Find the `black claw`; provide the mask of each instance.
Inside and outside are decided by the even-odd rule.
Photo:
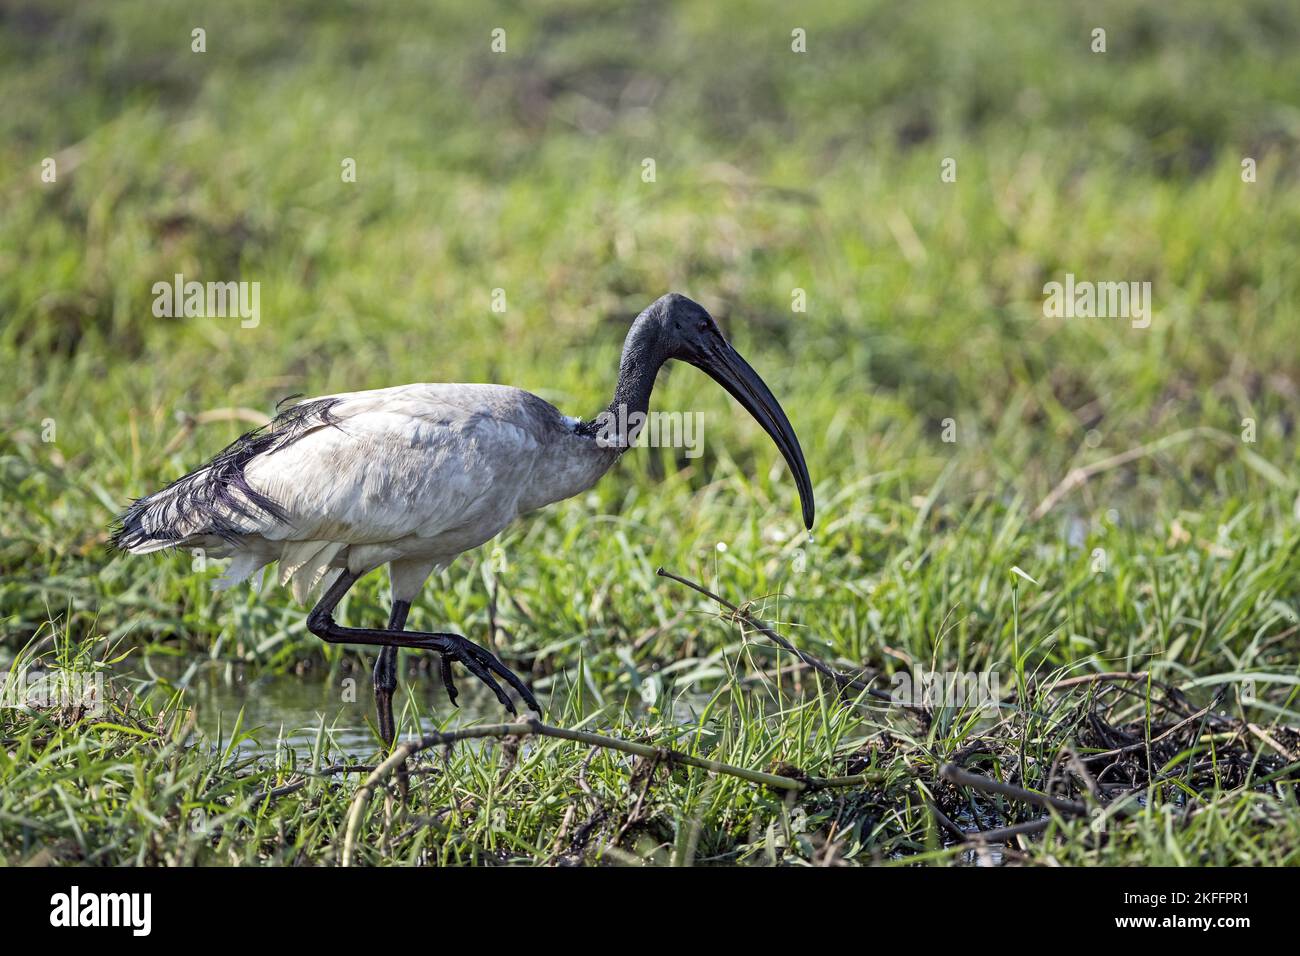
[[[533,694],[520,678],[507,668],[488,650],[461,636],[449,634],[439,634],[436,645],[431,642],[430,648],[440,651],[442,680],[452,703],[456,704],[457,691],[452,680],[450,661],[459,660],[475,677],[491,689],[504,708],[513,715],[519,715],[510,697],[493,676],[495,674],[503,679],[516,690],[533,711],[541,711]]]
[[[449,656],[445,653],[439,655],[440,663],[440,672],[442,681],[450,702],[454,706],[458,706],[457,699],[458,695],[458,691],[454,683]]]
[[[499,661],[494,655],[481,648],[476,648],[481,652],[480,661],[499,676],[506,680],[520,695],[533,711],[541,711],[531,691],[516,674]],[[512,706],[511,711],[515,713]]]
[[[505,708],[514,713],[514,707],[509,697],[485,666],[478,660],[476,655],[469,653],[460,656],[461,661],[472,674],[492,690],[500,702]]]

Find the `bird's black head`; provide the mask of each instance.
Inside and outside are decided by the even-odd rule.
[[[712,317],[701,305],[678,293],[668,293],[657,300],[637,317],[627,347],[632,348],[634,341],[658,362],[674,359],[686,362],[705,372],[734,397],[759,423],[774,441],[793,473],[801,500],[802,514],[806,527],[811,528],[814,516],[814,502],[810,478],[799,442],[785,413],[762,379],[728,343]]]
[[[728,346],[712,316],[698,303],[679,293],[668,293],[651,304],[638,319],[638,323],[645,323],[653,328],[659,349],[665,359],[677,359],[694,364],[711,352]]]

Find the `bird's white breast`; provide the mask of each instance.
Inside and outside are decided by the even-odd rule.
[[[413,385],[338,396],[333,411],[337,424],[315,429],[282,449],[254,458],[244,471],[250,486],[283,506],[288,521],[265,520],[248,529],[244,550],[306,556],[303,573],[318,582],[323,561],[362,573],[385,563],[418,556],[440,564],[491,539],[521,514],[590,488],[618,456],[575,434],[573,426],[551,406],[526,391],[495,385]]]

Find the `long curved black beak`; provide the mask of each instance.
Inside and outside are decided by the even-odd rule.
[[[721,341],[705,350],[702,357],[690,362],[714,379],[746,409],[770,436],[782,454],[794,477],[801,501],[803,521],[807,529],[812,530],[815,508],[811,481],[798,439],[783,409],[759,375],[727,342]]]

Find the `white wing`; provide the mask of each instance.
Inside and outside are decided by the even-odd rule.
[[[390,542],[411,536],[433,538],[458,532],[470,536],[480,527],[497,526],[480,543],[512,519],[539,459],[536,452],[550,437],[568,431],[559,413],[546,402],[520,389],[491,385],[411,385],[311,399],[286,411],[266,429],[244,436],[202,467],[127,509],[113,538],[116,546],[137,553],[201,543],[216,549],[255,546],[250,537],[266,542],[325,541],[346,545]]]
[[[257,455],[244,468],[249,487],[279,505],[282,519],[263,512],[259,520],[244,525],[244,532],[272,540],[378,544],[413,537],[435,539],[463,529],[493,526],[488,538],[516,516],[518,500],[531,479],[548,423],[536,416],[541,400],[519,390],[497,386],[416,385],[333,397],[332,424],[314,429],[282,448]]]

